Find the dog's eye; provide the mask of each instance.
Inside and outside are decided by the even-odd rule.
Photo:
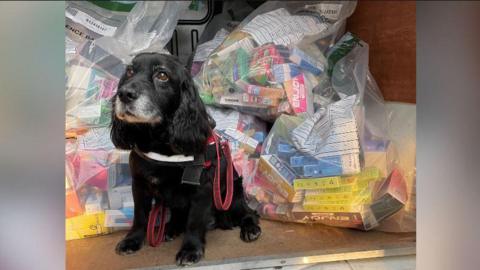
[[[129,78],[133,76],[134,75],[134,71],[132,67],[127,67],[126,74],[127,77]]]
[[[165,72],[159,72],[156,76],[157,79],[163,82],[164,82],[168,81],[169,77],[168,76]]]

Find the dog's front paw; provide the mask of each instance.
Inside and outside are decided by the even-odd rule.
[[[179,266],[186,266],[191,265],[198,262],[203,258],[204,252],[202,248],[198,248],[192,247],[188,248],[186,247],[182,247],[180,251],[177,253],[176,258],[176,264]]]
[[[240,237],[243,241],[247,242],[251,242],[257,240],[261,234],[261,229],[258,225],[254,224],[247,224],[249,225],[241,226]]]
[[[172,232],[166,232],[164,236],[164,241],[167,242],[173,241],[178,235]]]
[[[171,223],[167,223],[166,226],[165,232],[164,239],[165,242],[169,242],[173,240],[182,233],[181,232],[181,231],[173,225]]]
[[[134,238],[125,238],[118,243],[115,250],[117,254],[122,255],[126,255],[134,253],[143,247],[143,240],[141,240]]]

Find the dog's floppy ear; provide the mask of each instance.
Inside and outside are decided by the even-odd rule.
[[[170,142],[177,150],[186,155],[200,153],[205,150],[205,143],[213,128],[212,124],[213,120],[207,113],[204,105],[200,98],[193,81],[191,77],[185,69],[183,75],[183,81],[181,84],[181,97],[179,106],[174,115],[170,129]]]
[[[132,132],[129,127],[128,124],[118,119],[115,113],[115,104],[116,94],[112,99],[112,103],[111,124],[111,128],[110,135],[112,142],[116,148],[122,149],[129,150],[133,148],[133,143]]]

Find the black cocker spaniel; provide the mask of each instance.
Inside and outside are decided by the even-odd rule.
[[[242,180],[234,169],[233,173],[234,177],[233,199],[230,208],[226,211],[216,210],[213,198],[213,180],[218,163],[216,158],[217,152],[214,147],[208,147],[207,142],[216,123],[208,114],[199,96],[189,73],[181,63],[173,56],[155,53],[141,53],[134,58],[119,82],[117,94],[112,98],[112,117],[111,138],[114,145],[118,148],[131,150],[129,163],[132,177],[132,187],[134,202],[134,219],[132,227],[124,239],[116,247],[117,254],[127,254],[135,252],[143,246],[146,235],[149,212],[152,208],[152,201],[163,202],[164,206],[170,209],[171,216],[165,230],[165,240],[170,240],[184,232],[183,244],[176,256],[176,263],[181,266],[198,262],[204,255],[206,231],[214,228],[229,229],[240,225],[240,238],[247,242],[256,240],[262,234],[257,214],[247,206],[243,193]],[[211,161],[211,166],[202,168],[197,184],[183,182],[185,167],[168,165],[150,158],[152,153],[168,157],[181,155],[205,158]],[[227,163],[222,150],[220,166],[221,170],[222,198],[225,194],[225,183]]]

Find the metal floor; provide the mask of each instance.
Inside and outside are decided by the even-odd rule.
[[[379,258],[356,260],[352,260],[333,262],[322,263],[306,265],[296,265],[280,267],[256,268],[256,270],[326,270],[412,270],[416,269],[416,265],[415,261],[416,257],[415,255],[409,255],[407,256],[399,256]]]

